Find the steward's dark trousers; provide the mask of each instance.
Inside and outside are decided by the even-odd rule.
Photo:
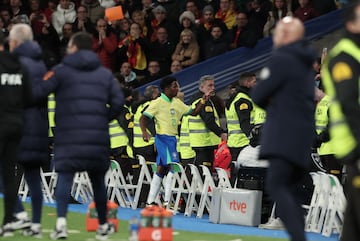
[[[2,165],[2,171],[1,175],[3,179],[4,191],[4,211],[5,213],[3,221],[4,225],[12,221],[13,219],[14,210],[17,197],[18,187],[16,184],[15,171],[17,151],[21,136],[21,132],[19,128],[14,128],[8,127],[7,129],[3,128],[0,133],[0,165]]]

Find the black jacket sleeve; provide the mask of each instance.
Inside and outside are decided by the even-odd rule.
[[[343,74],[337,79],[334,75],[333,78],[338,99],[342,108],[344,115],[345,115],[351,130],[356,140],[360,140],[360,124],[359,120],[360,118],[359,91],[359,82],[358,78],[360,74],[359,64],[353,57],[343,53],[337,57],[330,61],[329,66],[330,73],[334,73],[338,71],[345,71],[339,68],[346,68],[351,71],[346,76]],[[337,63],[342,63],[344,66],[337,65]]]
[[[227,132],[221,128],[215,121],[214,108],[210,101],[207,101],[204,106],[199,113],[201,118],[204,122],[207,128],[213,132],[218,136],[221,136],[221,134]]]
[[[240,129],[247,135],[245,136],[249,136],[252,128],[252,126],[250,123],[250,117],[253,107],[252,103],[248,100],[243,98],[241,98],[236,102],[234,103],[238,118],[239,118]]]

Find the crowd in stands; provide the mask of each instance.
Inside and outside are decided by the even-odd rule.
[[[337,8],[334,0],[198,0],[156,0],[51,0],[47,1],[37,0],[0,0],[0,28],[6,35],[14,24],[20,22],[31,24],[35,38],[43,50],[43,55],[46,65],[50,68],[61,61],[66,52],[66,47],[70,37],[75,33],[80,31],[87,32],[93,36],[93,49],[98,55],[103,65],[113,71],[126,86],[137,87],[172,73],[174,65],[178,69],[183,69],[236,48],[243,47],[251,48],[255,47],[258,40],[271,35],[277,21],[286,16],[294,16],[306,21],[333,10]],[[108,21],[105,16],[105,9],[116,6],[121,6],[125,17],[120,20]]]

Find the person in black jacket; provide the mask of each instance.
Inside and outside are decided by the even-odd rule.
[[[311,161],[310,156],[311,148],[315,130],[314,117],[315,106],[314,99],[314,85],[312,65],[316,58],[316,53],[304,39],[304,26],[299,19],[291,17],[284,17],[277,25],[274,32],[273,39],[275,49],[267,67],[261,70],[259,75],[260,80],[253,90],[251,96],[255,104],[265,109],[267,114],[260,142],[260,159],[268,159],[270,164],[265,182],[265,187],[270,196],[277,204],[277,214],[283,222],[290,236],[292,241],[305,241],[304,226],[304,215],[301,205],[302,200],[297,197],[299,193],[296,189],[307,176]]]
[[[1,175],[4,185],[4,214],[3,225],[0,231],[0,237],[13,236],[12,222],[17,198],[17,190],[15,178],[15,170],[17,150],[21,138],[23,127],[23,112],[25,104],[31,99],[31,91],[26,70],[21,65],[18,58],[4,50],[4,36],[2,32],[0,32],[0,116],[0,163],[2,172]]]

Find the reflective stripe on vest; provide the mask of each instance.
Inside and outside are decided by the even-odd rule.
[[[189,116],[189,121],[188,119],[189,124],[190,142],[191,146],[194,147],[200,147],[217,146],[220,142],[220,137],[219,137],[213,132],[208,129],[203,121],[200,116],[201,115],[198,115],[194,116]],[[210,101],[212,105],[213,112],[215,119],[216,125],[220,126],[219,118],[216,110],[212,102]],[[201,98],[198,99],[192,103],[192,108],[194,109],[196,108],[196,104],[200,101]],[[202,108],[206,108],[206,105],[205,107]]]
[[[353,151],[357,145],[356,139],[354,137],[346,121],[339,102],[336,97],[337,95],[328,67],[328,63],[342,52],[344,52],[351,56],[355,59],[360,63],[360,51],[356,45],[352,41],[348,39],[341,39],[336,45],[330,52],[327,57],[325,61],[324,66],[322,69],[322,76],[323,84],[325,88],[327,94],[331,99],[331,104],[329,108],[330,118],[330,136],[332,140],[332,148],[336,157],[339,159],[343,159]]]
[[[112,120],[109,124],[109,130],[111,149],[123,146],[126,146],[128,143],[128,138],[124,130],[120,126],[117,120]]]
[[[142,115],[143,110],[150,104],[150,101],[147,101],[139,106],[137,109],[135,115],[134,113],[134,118],[133,137],[133,146],[136,148],[144,147],[146,146],[153,145],[154,143],[154,139],[152,136],[149,141],[150,142],[145,142],[142,137],[142,133],[139,122]],[[150,131],[147,132],[151,135]]]
[[[53,138],[54,134],[52,130],[55,126],[55,110],[56,106],[55,97],[54,93],[51,93],[48,97],[48,121],[49,125],[48,136]]]
[[[328,115],[328,111],[330,104],[330,97],[326,95],[325,95],[316,106],[315,117],[316,130],[317,134],[319,134],[325,129],[327,125],[329,120]],[[319,155],[324,155],[333,154],[332,147],[331,140],[327,142],[322,143],[318,150]]]
[[[190,144],[189,124],[189,116],[183,116],[180,129],[180,133],[178,150],[180,154],[182,159],[187,159],[194,158],[196,154],[195,153]]]
[[[228,134],[228,138],[227,145],[230,147],[243,147],[248,145],[249,144],[249,140],[245,133],[241,130],[238,116],[235,108],[235,104],[238,100],[242,98],[247,100],[251,102],[253,105],[253,103],[249,96],[244,93],[240,92],[239,92],[234,99],[230,105],[229,109],[226,108],[225,113],[227,121]],[[250,124],[253,124],[254,121],[255,109],[253,108],[250,113]]]

